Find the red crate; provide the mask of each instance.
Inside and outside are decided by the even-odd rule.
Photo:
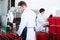
[[[55,38],[56,40],[60,40],[60,34],[57,34]]]
[[[48,33],[42,33],[44,32],[40,33],[42,32],[37,32],[36,37],[37,35],[37,40],[48,40]]]
[[[49,29],[49,33],[55,33],[56,32],[56,28],[54,26],[50,26]]]
[[[1,40],[8,40],[8,38],[5,34],[1,34],[0,37]]]
[[[21,37],[18,36],[11,33],[5,35],[7,36],[13,40],[22,40]]]
[[[60,17],[56,17],[55,20],[56,18],[56,25],[60,25]]]
[[[49,18],[48,21],[49,21],[49,25],[53,25],[51,24],[55,25],[55,20],[56,22],[55,18]]]
[[[37,32],[36,34],[37,40],[42,40],[41,37],[42,36],[40,32]]]
[[[56,31],[57,34],[60,34],[60,28],[57,28]]]
[[[59,25],[57,26],[56,27],[56,33],[60,33],[60,17],[56,17],[55,20],[56,18],[56,25]]]

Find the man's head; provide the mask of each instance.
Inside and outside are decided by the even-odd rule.
[[[45,10],[46,9],[42,8],[38,11],[43,14],[44,14]]]
[[[27,5],[24,1],[20,1],[18,4],[18,5],[23,12],[26,8],[27,6]]]

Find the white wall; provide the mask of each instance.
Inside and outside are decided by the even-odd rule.
[[[7,25],[7,16],[6,18],[7,12],[8,0],[2,0],[0,6],[1,4],[1,13],[2,21],[2,25],[5,26]]]
[[[57,10],[56,11],[56,16],[60,17],[60,9],[59,9]]]
[[[47,15],[51,13],[54,15],[56,15],[55,12],[55,10],[60,8],[60,4],[59,6],[60,2],[60,0],[24,0],[27,4],[29,8],[37,10],[36,9],[40,10],[38,9],[43,8],[45,8]],[[15,6],[17,6],[18,2],[22,0],[16,0],[15,2]]]
[[[2,0],[1,3],[1,13],[2,11],[1,15],[6,15],[7,13],[8,1],[9,0]]]
[[[1,0],[0,2],[0,16],[1,14]]]

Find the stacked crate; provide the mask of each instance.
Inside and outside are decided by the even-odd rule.
[[[43,32],[37,32],[36,34],[37,40],[48,40],[48,35],[50,34]]]
[[[13,34],[14,33],[10,33],[8,34],[1,34],[0,36],[0,40],[22,40],[21,37],[18,36]]]
[[[48,40],[60,40],[60,17],[51,17],[53,18],[49,18],[49,34],[50,36],[49,35],[50,39]]]

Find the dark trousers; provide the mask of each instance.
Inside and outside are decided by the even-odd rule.
[[[27,27],[25,27],[23,31],[21,36],[23,40],[26,40],[27,34]]]

